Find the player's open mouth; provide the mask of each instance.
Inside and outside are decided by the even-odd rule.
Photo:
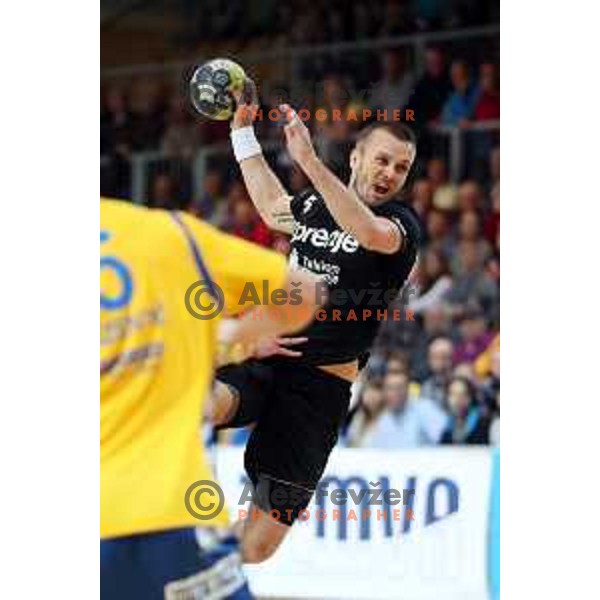
[[[386,184],[382,183],[376,183],[378,184],[374,184],[373,188],[376,194],[380,196],[382,196],[388,194],[390,189],[390,186]]]

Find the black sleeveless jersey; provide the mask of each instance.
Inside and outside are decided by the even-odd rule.
[[[315,320],[302,332],[295,334],[308,337],[308,341],[297,349],[303,352],[301,360],[310,364],[337,364],[353,360],[368,351],[383,319],[390,318],[384,311],[405,283],[416,259],[421,237],[420,221],[414,211],[403,202],[392,200],[380,206],[370,207],[374,214],[388,218],[398,226],[403,236],[403,244],[396,254],[383,254],[367,250],[360,246],[354,237],[340,228],[331,215],[321,195],[312,188],[299,194],[292,199],[291,208],[295,221],[291,243],[290,266],[320,275],[324,281],[318,284],[328,295],[328,301]]]

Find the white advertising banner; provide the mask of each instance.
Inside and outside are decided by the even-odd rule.
[[[358,600],[487,600],[487,544],[490,491],[491,455],[487,449],[436,448],[410,451],[387,451],[348,449],[335,449],[322,482],[327,492],[316,495],[283,544],[273,557],[264,563],[246,567],[251,587],[256,596],[271,597]],[[232,518],[236,520],[249,504],[239,503],[247,479],[243,467],[243,448],[223,448],[218,451],[216,458],[217,481],[222,485]],[[338,501],[344,497],[348,499],[343,505]]]

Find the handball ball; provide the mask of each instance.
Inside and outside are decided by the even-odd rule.
[[[218,58],[205,63],[195,69],[190,81],[190,95],[193,106],[201,115],[214,120],[227,120],[232,117],[236,107],[235,94],[239,94],[243,91],[246,75],[242,67],[234,61],[228,59]]]

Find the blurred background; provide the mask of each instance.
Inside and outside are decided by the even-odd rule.
[[[187,80],[194,66],[210,58],[228,57],[239,62],[257,82],[264,110],[288,100],[295,108],[330,111],[414,109],[419,155],[403,197],[421,217],[427,237],[409,284],[415,322],[392,321],[382,324],[368,364],[353,388],[352,408],[340,438],[340,449],[366,449],[397,457],[402,470],[415,463],[414,452],[430,452],[424,477],[452,479],[469,506],[469,494],[482,498],[481,521],[466,523],[481,539],[468,548],[457,548],[452,533],[435,558],[423,557],[443,583],[390,595],[401,599],[497,597],[497,498],[499,493],[500,383],[499,285],[500,281],[500,167],[499,0],[379,0],[284,2],[272,0],[101,0],[101,194],[148,205],[189,211],[226,231],[287,254],[289,239],[269,231],[251,205],[229,145],[227,123],[203,121],[188,104]],[[328,119],[308,121],[320,156],[345,181],[349,175],[348,155],[360,123]],[[265,119],[256,126],[267,158],[292,193],[302,191],[308,182],[294,166],[281,143],[281,123]],[[247,430],[205,435],[215,446],[243,446]],[[465,553],[470,575],[450,565],[445,553]],[[465,473],[444,472],[442,453],[451,451]],[[273,596],[272,582],[258,583],[262,595]],[[487,474],[473,482],[468,478],[480,468]],[[352,597],[342,590],[338,596],[327,594],[306,597]],[[290,597],[303,597],[298,584],[295,593],[279,592]],[[480,564],[470,562],[475,553],[483,553]]]

